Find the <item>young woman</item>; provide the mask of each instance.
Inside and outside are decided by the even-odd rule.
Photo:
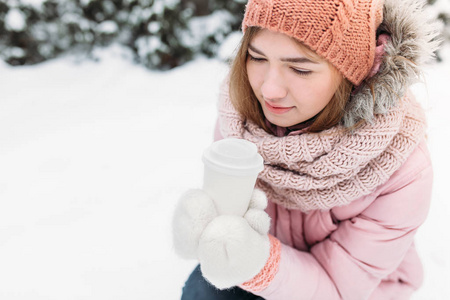
[[[243,217],[217,214],[211,198],[201,190],[191,190],[180,198],[173,221],[175,249],[181,256],[198,259],[200,264],[190,276],[183,290],[182,299],[407,299],[422,283],[422,267],[414,246],[414,235],[427,216],[430,201],[433,173],[425,138],[426,124],[423,110],[408,91],[408,87],[420,77],[420,65],[430,57],[438,45],[436,26],[428,20],[423,10],[423,0],[325,0],[321,1],[293,0],[251,0],[247,5],[243,24],[244,36],[221,95],[216,139],[235,137],[248,140],[256,145],[265,162],[247,212]]]

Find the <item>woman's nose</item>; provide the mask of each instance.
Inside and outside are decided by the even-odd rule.
[[[266,75],[263,83],[261,87],[261,92],[264,99],[269,100],[281,100],[287,96],[287,89],[283,79],[277,71],[271,69]]]

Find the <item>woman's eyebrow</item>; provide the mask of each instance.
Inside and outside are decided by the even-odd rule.
[[[319,64],[319,62],[317,62],[305,57],[295,57],[291,58],[281,58],[281,61],[285,62],[296,63],[306,63]],[[263,52],[260,50],[254,47],[254,46],[250,44],[249,43],[248,48],[254,52],[263,56],[265,56]]]

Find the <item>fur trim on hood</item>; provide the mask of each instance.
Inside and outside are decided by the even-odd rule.
[[[384,18],[376,33],[387,33],[390,37],[384,47],[385,54],[379,70],[376,75],[363,81],[348,103],[342,122],[345,127],[351,127],[361,120],[365,120],[372,123],[375,114],[385,114],[398,103],[399,99],[404,96],[410,86],[420,80],[423,64],[434,58],[434,54],[441,42],[438,21],[432,21],[426,11],[424,0],[385,0],[383,13]]]

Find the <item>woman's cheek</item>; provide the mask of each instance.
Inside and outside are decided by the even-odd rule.
[[[259,79],[257,68],[254,66],[247,66],[247,73],[249,80],[251,86],[254,92],[256,93],[258,85]]]

